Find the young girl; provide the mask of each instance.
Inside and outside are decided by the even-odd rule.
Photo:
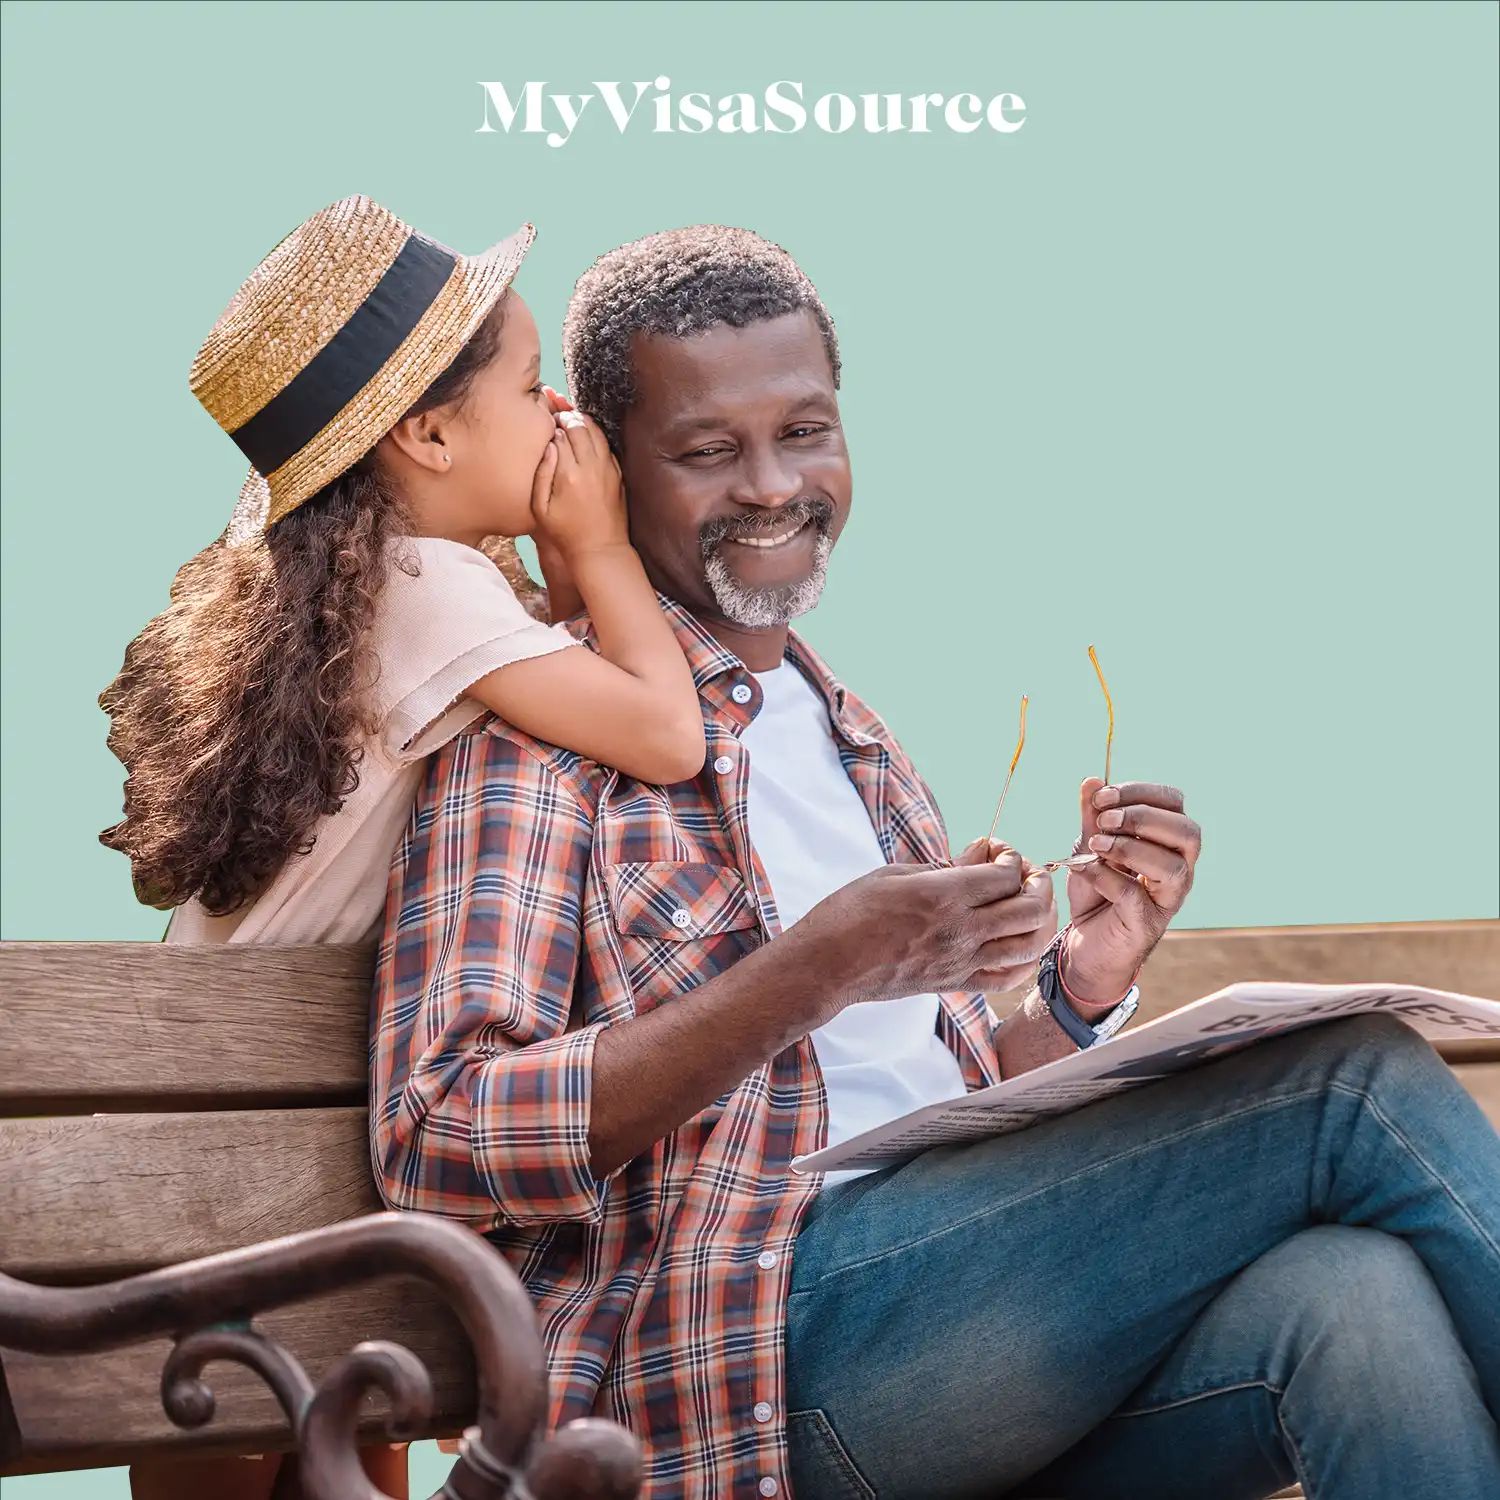
[[[174,911],[167,937],[172,942],[335,942],[368,938],[381,921],[388,865],[410,815],[425,757],[490,710],[527,732],[647,781],[672,782],[698,773],[705,753],[701,711],[687,664],[628,538],[619,473],[601,432],[542,384],[534,319],[509,284],[533,236],[529,225],[481,257],[465,258],[418,234],[367,198],[349,198],[315,215],[279,244],[252,273],[209,334],[191,369],[191,388],[254,466],[229,529],[179,570],[168,607],[128,647],[122,672],[99,700],[113,719],[109,743],[126,768],[125,817],[100,838],[129,857],[139,899]],[[269,1496],[279,1462],[223,1459],[132,1471],[137,1498],[213,1494],[220,1500]],[[536,535],[554,624],[534,620],[483,543],[519,585],[525,574],[505,537]],[[371,1449],[365,1460],[387,1489],[405,1494],[404,1457]],[[595,654],[554,622],[586,607],[598,638]]]

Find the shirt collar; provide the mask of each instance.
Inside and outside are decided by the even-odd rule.
[[[684,653],[700,696],[716,709],[725,710],[743,726],[759,708],[760,690],[754,676],[738,657],[711,634],[685,607],[658,591],[657,599]],[[833,675],[825,662],[796,631],[789,631],[785,659],[797,667],[825,700],[834,731],[852,747],[865,748],[886,743],[889,733],[880,718]],[[733,702],[731,695],[734,684],[748,682],[754,695],[746,707]],[[576,633],[581,623],[591,644],[598,641],[592,623],[582,619],[572,625]]]
[[[888,732],[879,717],[847,689],[832,673],[819,654],[796,631],[790,631],[786,659],[798,667],[819,692],[827,704],[831,723],[839,736],[857,749],[883,744]]]
[[[717,708],[728,709],[735,718],[749,720],[759,708],[760,690],[753,675],[733,652],[716,639],[686,608],[659,592],[657,598],[684,652],[700,695]],[[836,678],[818,653],[795,630],[789,632],[785,659],[798,668],[824,699],[834,731],[852,746],[862,748],[883,744],[888,736],[883,722]],[[754,695],[748,708],[733,704],[730,696],[734,684],[748,682]]]
[[[672,627],[691,669],[695,686],[701,695],[711,682],[728,674],[742,674],[746,670],[737,656],[720,642],[685,608],[658,592],[658,602]]]

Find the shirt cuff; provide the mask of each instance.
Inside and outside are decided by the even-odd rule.
[[[386,753],[406,765],[425,758],[490,710],[482,703],[466,697],[468,690],[487,675],[508,665],[569,649],[579,644],[563,628],[534,622],[476,645],[435,670],[390,709],[382,736]]]
[[[588,1140],[591,1113],[593,1053],[604,1022],[498,1053],[481,1065],[471,1081],[470,1133],[475,1166],[505,1222],[523,1227],[562,1221],[601,1223],[609,1177],[597,1178],[592,1170]]]

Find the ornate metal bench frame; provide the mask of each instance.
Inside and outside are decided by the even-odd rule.
[[[252,1318],[260,1312],[384,1275],[419,1276],[440,1291],[469,1334],[478,1370],[477,1423],[466,1432],[455,1467],[432,1500],[634,1500],[641,1482],[641,1451],[636,1439],[614,1423],[591,1418],[572,1422],[543,1443],[536,1440],[546,1417],[546,1362],[534,1312],[521,1282],[497,1252],[470,1230],[427,1214],[383,1213],[99,1285],[67,1288],[40,1286],[0,1274],[0,1346],[44,1355],[93,1352],[169,1334],[176,1340],[162,1374],[162,1402],[169,1419],[184,1430],[202,1428],[214,1418],[215,1398],[203,1371],[213,1361],[232,1361],[253,1370],[275,1394],[292,1427],[308,1500],[389,1500],[367,1478],[356,1453],[360,1403],[371,1391],[383,1392],[390,1405],[392,1438],[418,1429],[431,1413],[434,1391],[427,1370],[407,1348],[384,1340],[361,1343],[332,1364],[316,1386],[290,1352],[255,1328]]]

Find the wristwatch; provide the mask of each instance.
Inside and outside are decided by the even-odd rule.
[[[1133,1016],[1139,1004],[1139,988],[1133,982],[1124,998],[1099,1022],[1091,1023],[1083,1018],[1069,1001],[1061,981],[1058,964],[1063,941],[1069,929],[1065,926],[1050,943],[1040,959],[1038,975],[1038,987],[1051,1015],[1082,1051],[1114,1036]]]

